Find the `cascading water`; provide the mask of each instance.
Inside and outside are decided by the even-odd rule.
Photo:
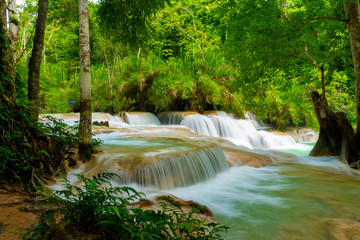
[[[182,112],[160,112],[157,116],[162,125],[180,125],[180,124],[184,118],[184,113]]]
[[[354,175],[350,169],[335,157],[314,158],[294,155],[266,149],[253,149],[237,146],[224,139],[210,137],[215,136],[225,137],[235,143],[253,148],[282,148],[282,151],[301,155],[308,154],[311,148],[309,144],[301,144],[300,150],[289,149],[289,143],[295,142],[286,136],[264,131],[258,131],[251,121],[239,120],[219,111],[207,116],[192,114],[182,114],[167,123],[178,123],[183,115],[183,125],[191,125],[194,131],[204,131],[208,136],[200,136],[176,126],[126,126],[126,128],[117,127],[115,132],[97,135],[105,141],[103,152],[97,160],[83,165],[72,171],[89,177],[99,172],[113,171],[119,173],[125,182],[132,183],[149,197],[154,195],[173,194],[184,199],[197,201],[208,206],[215,214],[220,222],[230,227],[229,233],[224,238],[229,239],[309,239],[324,240],[333,238],[333,226],[345,229],[343,222],[353,222],[351,232],[360,223],[355,221],[360,214],[360,178]],[[296,141],[309,141],[311,132],[306,130],[290,134],[307,136]],[[233,167],[229,168],[226,160]],[[248,166],[264,166],[258,168]]]
[[[201,139],[186,139],[186,137],[194,137],[193,133],[182,130],[170,130],[153,131],[145,130],[130,134],[114,132],[110,134],[101,134],[97,136],[103,138],[105,146],[102,153],[94,164],[88,164],[86,169],[81,173],[87,176],[91,176],[101,172],[115,172],[120,176],[123,183],[136,183],[143,187],[159,189],[167,189],[187,186],[213,178],[219,173],[228,169],[229,167],[223,151],[214,143],[205,141]],[[171,134],[171,138],[167,137]]]
[[[281,146],[295,144],[295,140],[290,135],[280,135],[263,131],[258,131],[255,126],[251,121],[232,118],[224,112],[217,112],[219,113],[206,116],[198,114],[190,115],[185,117],[181,124],[190,128],[198,134],[216,137],[222,137],[227,139],[238,145],[242,145],[251,148],[275,148]]]
[[[229,168],[223,152],[220,148],[215,147],[213,148],[206,148],[199,151],[173,155],[167,154],[161,157],[151,165],[137,167],[130,173],[127,171],[116,171],[112,170],[112,172],[116,172],[120,176],[123,183],[136,183],[143,187],[158,189],[170,189],[178,187],[182,187],[205,181],[216,176],[216,174],[224,171]]]
[[[360,223],[355,221],[351,224],[345,224],[360,215],[360,197],[359,193],[360,187],[360,177],[352,175],[349,167],[339,162],[338,158],[330,157],[315,158],[307,157],[296,157],[283,161],[263,168],[241,167],[233,167],[228,171],[217,175],[217,177],[206,182],[187,187],[167,191],[167,193],[172,194],[184,199],[198,201],[209,207],[215,214],[221,223],[231,227],[225,239],[232,240],[242,239],[246,240],[289,239],[306,239],[317,240],[340,239],[356,239],[354,238],[336,238],[332,236],[334,229],[333,221],[339,222],[339,228],[345,232],[339,232],[345,235],[346,231],[351,236],[358,236]]]
[[[266,126],[262,120],[258,120],[256,115],[250,112],[246,112],[244,115],[245,119],[250,121],[255,125],[256,129],[269,129],[269,127],[267,125]]]
[[[104,121],[108,121],[110,127],[122,127],[128,125],[118,116],[114,116],[108,113],[92,113],[92,120],[93,122],[97,121],[99,122]],[[65,121],[63,122],[69,125],[73,126],[79,122],[80,118],[80,114],[78,113],[64,113],[62,114],[41,114],[39,117],[40,120],[42,120],[46,121],[46,116],[50,116],[57,119],[61,119]]]
[[[181,124],[182,125],[186,126],[195,131],[195,133],[202,135],[212,136],[217,137],[219,136],[218,132],[214,124],[211,120],[211,119],[206,116],[205,116],[198,114],[193,114],[195,115],[190,115],[185,117]]]
[[[147,112],[127,112],[123,118],[125,118],[127,123],[131,125],[161,125],[160,121],[159,120],[154,114]]]

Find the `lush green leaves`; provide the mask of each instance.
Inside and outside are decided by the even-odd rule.
[[[65,206],[65,220],[69,222],[82,232],[95,234],[104,235],[106,239],[223,239],[220,233],[228,228],[213,222],[206,224],[201,220],[193,218],[193,214],[199,211],[201,208],[195,208],[189,212],[185,212],[172,200],[166,199],[162,206],[162,210],[157,211],[151,210],[143,210],[139,208],[133,208],[128,204],[134,200],[144,196],[144,194],[138,192],[134,189],[126,186],[118,187],[113,187],[110,181],[119,177],[113,173],[103,173],[89,179],[81,175],[76,175],[84,186],[77,186],[73,185],[65,177],[63,181],[64,190],[56,191],[52,196]]]
[[[354,81],[351,54],[345,22],[337,20],[344,18],[342,2],[333,0],[307,1],[272,0],[266,1],[255,0],[207,1],[200,0],[182,1],[147,1],[105,0],[89,4],[91,46],[92,54],[92,90],[93,110],[115,113],[122,111],[138,110],[155,112],[166,110],[196,110],[200,111],[212,109],[231,111],[241,117],[244,111],[251,111],[280,128],[289,124],[306,124],[310,126],[316,125],[309,92],[320,89],[320,73],[306,53],[325,69],[325,84],[328,91],[328,100],[333,109],[346,112],[351,121],[355,119],[354,106]],[[52,112],[69,112],[78,108],[72,109],[66,100],[78,100],[78,51],[77,4],[69,0],[60,0],[50,4],[48,27],[46,35],[46,48],[41,75],[41,93],[42,107]],[[37,8],[27,4],[19,17],[24,31],[20,31],[21,49],[31,33],[34,20],[32,14]],[[25,59],[21,59],[18,69],[22,80],[26,79]],[[17,90],[24,95],[27,91],[23,91],[20,83]],[[130,49],[129,44],[137,49]]]

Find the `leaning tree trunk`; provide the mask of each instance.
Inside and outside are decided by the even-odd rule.
[[[354,67],[355,76],[356,94],[356,98],[357,120],[357,126],[356,139],[357,145],[360,149],[360,9],[359,0],[344,0],[344,7],[348,28],[350,38],[350,42],[351,48]]]
[[[79,154],[83,161],[89,160],[91,156],[90,151],[92,148],[92,129],[91,122],[92,124],[91,99],[91,89],[90,66],[90,50],[89,29],[88,6],[88,0],[79,0],[79,32],[80,54],[80,114],[79,137]]]
[[[335,113],[329,109],[328,103],[324,97],[317,92],[312,92],[312,97],[314,105],[314,109],[320,126],[320,131],[319,138],[316,144],[310,154],[310,156],[340,156],[341,161],[348,164],[353,167],[359,168],[358,163],[360,159],[359,157],[359,153],[356,147],[355,138],[355,134],[350,122],[346,117],[344,113]]]
[[[48,0],[39,0],[38,13],[37,19],[34,39],[31,60],[30,58],[28,77],[28,99],[32,102],[33,106],[33,110],[30,114],[30,117],[34,120],[32,121],[37,121],[39,113],[40,106],[39,87],[40,68],[44,43],[44,39],[46,24],[48,8]]]

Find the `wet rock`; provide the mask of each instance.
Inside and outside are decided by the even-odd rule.
[[[241,150],[239,149],[222,147],[223,150],[227,160],[230,167],[235,166],[240,166],[238,165],[244,166],[255,167],[257,168],[266,166],[272,163],[273,163],[273,159],[271,157],[248,151]]]
[[[211,210],[205,206],[197,202],[184,200],[175,196],[171,195],[160,195],[162,196],[157,196],[150,200],[148,199],[141,199],[138,201],[131,204],[131,206],[136,208],[140,208],[144,210],[153,210],[155,211],[162,210],[162,205],[165,203],[169,203],[170,202],[179,207],[185,212],[189,212],[196,208],[199,208],[199,211],[193,214],[193,217],[197,219],[201,220],[205,223],[213,222],[215,221],[215,217]]]
[[[294,138],[296,142],[300,143],[305,142],[316,142],[318,139],[318,135],[315,131],[310,128],[302,127],[294,127],[290,128],[287,128],[286,133],[293,137]]]
[[[94,120],[93,125],[98,126],[102,126],[109,127],[109,121],[103,121],[97,122],[99,121],[95,121]]]
[[[327,227],[329,231],[331,239],[336,240],[360,240],[360,224],[359,219],[355,220],[350,219],[338,218],[334,218],[326,220]]]

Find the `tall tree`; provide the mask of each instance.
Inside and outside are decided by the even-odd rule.
[[[168,0],[144,0],[140,1],[126,0],[100,0],[98,11],[102,25],[104,25],[107,32],[108,33],[116,37],[126,45],[128,45],[134,49],[138,49],[138,47],[142,45],[149,35],[148,27],[151,23],[150,19],[157,13],[159,9],[163,8],[165,4],[171,2]]]
[[[90,151],[92,147],[92,129],[91,125],[92,121],[91,100],[91,87],[90,64],[90,48],[89,27],[88,4],[88,0],[79,0],[79,39],[80,49],[79,47],[80,55],[80,114],[79,137],[79,153],[83,161],[89,160],[90,156]]]
[[[9,47],[9,42],[7,36],[6,8],[7,8],[5,0],[0,0],[0,70],[1,74],[0,79],[0,93],[1,107],[4,103],[5,106],[10,107],[9,105],[13,104],[16,95],[15,88],[15,84],[14,79],[9,78],[9,73],[11,68],[9,63],[10,63],[8,47]]]
[[[350,39],[351,49],[353,62],[354,66],[355,80],[356,92],[357,126],[356,138],[358,148],[360,145],[360,7],[359,0],[344,0],[344,7],[348,28]]]
[[[16,0],[10,0],[9,7],[9,16],[10,20],[9,27],[9,31],[12,47],[14,52],[13,53],[14,59],[18,58],[17,57],[15,46],[18,40],[18,36],[19,28],[17,14],[18,13],[17,9],[17,5]]]
[[[41,61],[44,43],[44,39],[46,24],[48,9],[48,0],[39,0],[38,9],[38,15],[37,17],[35,33],[33,45],[32,55],[30,59],[28,77],[28,99],[32,102],[33,106],[33,110],[30,117],[35,121],[37,121],[39,113],[40,105],[39,85],[40,71]]]

